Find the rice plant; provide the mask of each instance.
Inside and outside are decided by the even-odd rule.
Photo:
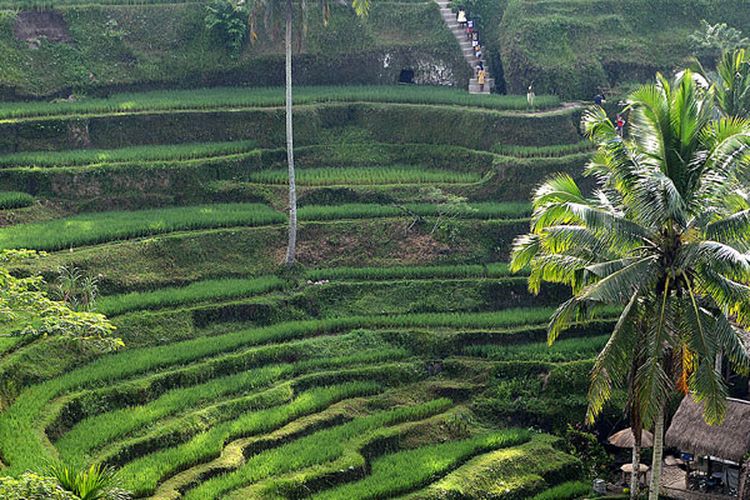
[[[359,204],[327,205],[313,205],[303,206],[298,209],[299,220],[310,220],[319,221],[362,218],[391,217],[423,217],[438,216],[445,212],[445,207],[438,204],[420,203],[415,204],[393,205]],[[472,203],[453,211],[452,215],[459,218],[470,219],[493,219],[524,218],[530,216],[530,207],[527,203],[519,202],[513,202],[489,203]]]
[[[370,382],[353,382],[335,386],[313,389],[302,393],[289,403],[274,408],[246,413],[231,421],[216,425],[183,444],[172,448],[167,447],[148,455],[130,462],[120,470],[127,486],[139,496],[153,491],[160,480],[170,474],[187,466],[218,456],[225,443],[231,437],[247,436],[270,432],[295,419],[323,409],[338,401],[352,397],[377,393],[378,385]]]
[[[484,265],[460,264],[454,265],[409,266],[387,267],[341,267],[326,269],[319,269],[311,270],[305,273],[306,278],[313,281],[326,280],[389,280],[424,279],[457,278],[468,278],[477,277],[498,278],[511,276],[507,263],[491,263]]]
[[[594,146],[588,139],[580,142],[572,144],[556,144],[544,146],[526,146],[506,144],[499,143],[493,146],[492,151],[498,154],[522,158],[530,158],[557,157],[592,151],[594,150]]]
[[[101,385],[151,371],[165,369],[245,347],[266,343],[301,338],[313,332],[317,334],[332,333],[359,328],[451,327],[456,328],[497,328],[546,323],[554,308],[525,308],[486,313],[434,313],[351,317],[320,320],[306,320],[248,329],[210,337],[201,337],[160,346],[131,349],[106,356],[41,384],[30,387],[21,392],[10,407],[0,414],[0,451],[10,464],[9,473],[21,472],[34,466],[41,457],[48,456],[49,451],[38,437],[35,424],[49,402],[59,395],[92,385]]]
[[[428,169],[420,166],[397,166],[382,167],[360,167],[350,168],[344,167],[300,168],[297,172],[297,183],[302,186],[361,185],[427,184],[467,184],[477,182],[483,177],[478,173]],[[265,184],[286,184],[288,180],[288,172],[283,169],[268,169],[250,173],[249,177],[250,181]]]
[[[149,391],[149,398],[143,398],[142,404],[118,409],[112,408],[105,413],[92,415],[78,423],[55,442],[60,454],[68,460],[79,460],[107,443],[111,443],[136,430],[153,424],[158,420],[184,412],[186,416],[168,425],[162,423],[155,434],[143,437],[153,440],[168,434],[175,426],[184,427],[197,416],[207,422],[211,414],[224,421],[240,410],[240,399],[230,399],[285,381],[296,382],[289,377],[297,377],[310,372],[335,368],[350,368],[356,365],[399,360],[409,355],[405,349],[391,347],[382,341],[370,346],[363,343],[360,332],[337,337],[313,339],[292,343],[262,347],[244,354],[227,355],[211,362],[196,364],[180,371],[182,385],[160,395],[159,390]],[[215,408],[226,408],[231,406],[231,410],[207,412],[200,404],[211,402]],[[250,366],[242,366],[236,362],[241,355],[250,360]],[[102,400],[117,392],[109,389],[100,391]],[[163,384],[157,377],[149,381],[150,385],[158,387]],[[295,363],[265,364],[271,362],[291,360]]]
[[[372,461],[369,475],[362,480],[335,487],[313,496],[315,500],[335,500],[391,498],[411,491],[430,482],[433,478],[444,474],[472,456],[488,451],[517,445],[529,440],[530,433],[526,430],[510,429],[485,434],[462,440],[430,445],[414,449],[397,452],[379,457]]]
[[[251,457],[235,471],[206,481],[186,494],[185,499],[206,499],[220,497],[229,491],[276,475],[330,462],[339,458],[349,450],[356,451],[359,443],[366,439],[367,435],[377,429],[407,421],[417,421],[438,413],[448,408],[452,401],[445,399],[439,399],[430,402],[376,413],[368,416],[357,418],[350,422],[299,439],[280,447],[265,451]]]
[[[34,196],[21,192],[0,192],[0,210],[14,209],[28,207],[34,203]]]
[[[198,385],[176,389],[147,404],[132,406],[90,417],[79,423],[54,443],[61,457],[69,461],[81,460],[94,450],[132,431],[161,418],[194,408],[204,401],[211,400],[235,393],[240,393],[268,385],[279,380],[293,370],[290,364],[268,366],[215,379]]]
[[[0,249],[13,249],[24,248],[40,250],[57,250],[73,247],[165,233],[176,231],[237,226],[255,226],[284,222],[285,216],[264,205],[256,204],[217,204],[144,210],[138,211],[118,211],[83,214],[57,220],[11,226],[0,229]]]
[[[0,156],[0,167],[54,167],[88,165],[162,161],[180,161],[221,156],[230,156],[249,152],[255,149],[256,145],[253,141],[239,141],[235,142],[200,143],[136,146],[114,149],[81,149],[50,152],[49,151],[23,152]]]
[[[207,301],[215,301],[232,298],[246,297],[283,289],[284,281],[274,276],[249,279],[232,278],[205,280],[193,283],[180,287],[167,287],[151,291],[135,292],[101,297],[97,303],[98,310],[106,315],[113,316],[136,310],[164,308]]]
[[[592,490],[592,486],[589,482],[579,481],[571,481],[562,483],[534,496],[531,500],[568,500],[582,498],[590,494]]]
[[[465,355],[490,359],[494,361],[508,361],[519,360],[553,362],[561,362],[595,358],[605,345],[609,337],[607,334],[593,337],[570,338],[561,340],[551,347],[544,342],[510,345],[495,345],[491,344],[481,345],[470,345],[465,347],[464,351]]]
[[[115,94],[106,99],[96,98],[51,103],[47,102],[0,103],[0,120],[39,116],[72,115],[139,112],[144,111],[222,109],[230,108],[284,106],[284,87],[260,88],[225,87],[185,90],[176,90]],[[359,102],[452,105],[466,107],[476,107],[497,110],[525,110],[527,105],[525,96],[507,95],[474,96],[460,90],[433,86],[323,86],[307,87],[295,87],[294,101],[296,105],[332,102]],[[551,108],[559,105],[559,98],[552,96],[537,96],[535,106],[540,109]]]

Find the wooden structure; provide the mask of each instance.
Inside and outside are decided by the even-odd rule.
[[[694,455],[698,457],[709,457],[709,461],[730,461],[738,465],[739,471],[738,497],[742,500],[750,500],[750,465],[746,459],[750,451],[750,402],[736,399],[728,399],[726,417],[722,425],[710,426],[704,422],[703,407],[689,396],[684,398],[665,436],[666,445]]]

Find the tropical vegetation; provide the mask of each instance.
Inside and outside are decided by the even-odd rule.
[[[631,125],[629,137],[622,140],[602,110],[589,111],[584,118],[585,131],[599,147],[586,172],[596,180],[597,188],[592,197],[585,197],[575,181],[567,175],[556,175],[539,187],[533,197],[532,233],[519,237],[514,244],[512,269],[530,268],[529,288],[537,293],[543,281],[570,285],[575,295],[560,306],[549,322],[548,343],[553,343],[565,327],[604,304],[623,308],[608,343],[594,364],[589,392],[589,422],[598,416],[616,389],[627,389],[634,435],[639,436],[641,427],[655,426],[654,467],[649,497],[658,498],[666,403],[673,390],[689,393],[703,405],[707,422],[722,422],[727,392],[715,359],[724,354],[736,370],[748,371],[750,360],[742,329],[748,327],[750,267],[747,256],[750,217],[743,182],[747,168],[746,151],[750,141],[750,125],[742,118],[714,118],[715,89],[703,87],[704,79],[688,70],[671,82],[659,74],[656,83],[636,89],[628,99]]]

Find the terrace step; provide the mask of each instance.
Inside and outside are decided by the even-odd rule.
[[[452,33],[456,39],[462,52],[464,58],[474,74],[476,68],[480,63],[486,68],[488,63],[482,58],[477,58],[470,41],[466,39],[465,33],[462,27],[457,23],[455,15],[449,6],[449,0],[435,0],[439,8],[441,16],[446,26]],[[490,94],[494,86],[494,79],[489,77],[488,72],[485,86],[481,91],[476,78],[471,78],[468,89],[469,93],[474,94]]]
[[[490,94],[493,87],[494,89],[495,82],[493,78],[487,78],[485,84],[483,88],[478,84],[477,78],[471,78],[469,85],[469,94]]]

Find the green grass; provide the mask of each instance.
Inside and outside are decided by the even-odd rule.
[[[521,158],[534,158],[557,157],[592,151],[594,150],[594,145],[589,141],[585,140],[578,143],[541,146],[522,146],[516,145],[496,144],[492,149],[493,153]]]
[[[543,434],[535,434],[531,440],[516,447],[497,450],[476,457],[423,490],[428,494],[416,494],[410,498],[451,498],[457,496],[464,498],[474,498],[484,496],[491,498],[529,498],[549,487],[544,477],[559,477],[563,474],[572,480],[580,477],[581,469],[579,460],[559,450],[561,444],[559,438]]]
[[[310,270],[305,273],[306,278],[314,281],[327,279],[332,280],[376,280],[462,278],[481,277],[498,278],[511,276],[508,264],[502,263],[491,263],[486,265],[460,264],[456,265],[409,266],[387,267],[342,267]]]
[[[510,429],[477,436],[468,439],[432,445],[390,454],[377,458],[372,462],[370,474],[364,479],[356,482],[342,485],[313,496],[314,499],[327,500],[372,499],[389,498],[406,493],[427,483],[435,477],[445,473],[472,456],[488,451],[517,445],[529,440],[529,432],[525,430]]]
[[[34,203],[34,197],[26,193],[20,192],[0,192],[0,210],[12,209],[28,207]]]
[[[84,149],[49,152],[50,151],[24,152],[0,156],[0,167],[54,167],[137,162],[146,162],[162,160],[179,161],[220,156],[226,156],[235,155],[252,151],[255,147],[255,143],[251,141],[238,141],[236,142],[202,143],[163,145],[134,146],[117,149]]]
[[[290,403],[260,411],[246,413],[235,420],[216,425],[185,443],[175,447],[163,449],[129,463],[119,470],[125,482],[125,486],[137,495],[141,495],[152,492],[163,478],[186,467],[218,456],[228,439],[267,433],[305,415],[322,410],[334,403],[351,397],[375,394],[379,389],[377,384],[370,382],[352,382],[335,386],[313,389],[299,394]]]
[[[86,458],[91,451],[147,424],[169,415],[192,409],[203,402],[244,391],[248,391],[273,383],[291,372],[293,366],[287,365],[273,365],[215,379],[205,383],[168,392],[150,403],[137,406],[132,406],[90,417],[79,423],[54,443],[63,459],[76,463]]]
[[[22,224],[0,228],[0,249],[24,248],[51,251],[167,233],[175,231],[278,224],[286,222],[286,216],[265,205],[234,203],[143,210],[139,211],[119,211],[82,214],[43,222]],[[403,206],[370,204],[314,205],[299,207],[298,214],[300,220],[323,221],[343,219],[412,216],[440,216],[446,209],[440,205],[426,204],[408,204]],[[473,203],[453,214],[457,217],[467,219],[492,219],[525,218],[531,213],[528,203],[519,202],[487,203]]]
[[[546,343],[536,343],[512,345],[469,345],[464,349],[464,353],[469,356],[485,358],[495,361],[506,361],[521,360],[551,362],[563,362],[576,360],[593,359],[605,345],[610,335],[600,335],[593,337],[586,337],[557,340],[554,345],[550,347]]]
[[[579,481],[569,481],[555,486],[541,493],[534,496],[532,500],[567,500],[581,498],[591,494],[592,486],[589,482]]]
[[[0,229],[0,248],[25,248],[41,250],[57,250],[73,247],[159,234],[176,231],[237,226],[250,226],[280,223],[285,220],[285,216],[264,205],[256,204],[217,204],[136,211],[124,211],[83,214],[63,219],[37,223],[21,224]]]
[[[461,208],[452,210],[440,205],[426,203],[412,204],[406,204],[402,206],[390,205],[365,204],[315,205],[303,206],[298,209],[299,220],[312,220],[319,221],[360,218],[411,216],[429,217],[444,214],[464,219],[508,219],[523,218],[529,216],[531,212],[530,204],[523,202],[505,202],[499,203],[488,202],[484,203],[473,203]]]
[[[190,90],[175,90],[117,94],[105,99],[82,99],[77,101],[52,103],[44,102],[0,103],[0,120],[40,116],[123,113],[143,111],[152,111],[284,106],[284,88],[247,88],[225,87]],[[363,102],[450,105],[476,107],[500,110],[525,110],[527,106],[525,96],[498,95],[484,96],[471,95],[462,90],[425,86],[352,86],[348,87],[326,86],[304,87],[295,87],[294,97],[296,105],[329,102]],[[552,96],[537,96],[536,105],[539,109],[555,107],[559,104],[559,98]]]
[[[100,297],[97,302],[97,309],[104,314],[111,316],[125,313],[130,311],[146,309],[155,309],[206,301],[215,301],[231,298],[246,297],[281,289],[285,285],[282,279],[272,276],[251,279],[216,279],[199,281],[185,286],[163,288],[151,291],[137,292]]]
[[[157,374],[137,381],[138,386],[146,385],[153,389],[138,398],[140,404],[121,408],[111,403],[107,413],[104,408],[94,406],[88,417],[77,423],[55,443],[61,454],[73,461],[81,460],[92,451],[146,426],[151,426],[153,431],[140,438],[140,442],[159,441],[179,428],[183,436],[190,423],[199,420],[203,422],[226,420],[243,411],[236,396],[273,384],[293,384],[302,382],[304,377],[289,381],[289,377],[298,377],[309,372],[395,361],[407,357],[408,353],[405,349],[392,347],[374,334],[359,330],[342,336],[316,338],[289,343],[266,346],[204,363],[197,363],[161,376]],[[95,396],[97,400],[113,401],[132,391],[133,381],[111,387],[77,394],[73,398],[85,400]],[[169,425],[163,423],[157,427],[153,424],[158,419],[184,412],[189,413]],[[229,397],[235,397],[234,401],[222,401],[213,406],[221,411],[199,409],[201,404]],[[169,380],[178,380],[181,384],[163,394],[161,388],[169,389]]]
[[[307,320],[239,331],[212,337],[202,337],[162,346],[133,349],[102,357],[87,365],[68,372],[61,376],[24,390],[10,408],[0,414],[0,451],[12,471],[21,472],[32,467],[48,454],[35,426],[46,405],[58,395],[91,385],[99,385],[155,370],[168,368],[250,346],[299,338],[312,334],[334,333],[357,328],[441,327],[472,328],[497,328],[546,323],[554,308],[528,308],[524,309],[510,309],[498,312],[470,314],[451,313],[353,317],[324,320]]]
[[[446,399],[439,399],[431,402],[381,412],[355,419],[348,423],[307,436],[280,447],[265,451],[251,457],[237,470],[204,482],[200,486],[186,493],[185,499],[206,499],[219,497],[234,489],[280,474],[298,470],[320,464],[325,464],[341,458],[348,452],[357,452],[358,444],[366,440],[368,434],[378,429],[404,422],[420,420],[446,410],[452,402]]]
[[[299,168],[296,173],[296,179],[300,186],[362,185],[424,184],[466,184],[478,182],[482,177],[479,173],[429,169],[419,166],[390,166],[386,167],[361,167]],[[286,184],[288,180],[287,169],[270,169],[250,173],[249,178],[252,182],[268,184]]]

